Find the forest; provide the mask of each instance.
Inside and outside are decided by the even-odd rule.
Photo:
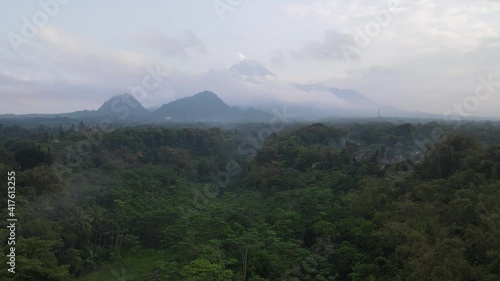
[[[7,242],[10,235],[6,220],[0,231],[4,244],[4,253],[0,258],[0,280],[45,281],[88,280],[119,281],[134,280],[155,281],[166,280],[193,281],[350,280],[354,281],[431,280],[500,281],[500,124],[492,122],[390,122],[374,119],[361,122],[290,123],[277,130],[264,123],[240,124],[226,128],[190,125],[170,127],[147,125],[125,126],[103,133],[92,124],[22,126],[13,122],[0,125],[0,179],[3,218],[10,210],[7,205],[9,173],[15,172],[15,275],[7,270],[12,245]]]

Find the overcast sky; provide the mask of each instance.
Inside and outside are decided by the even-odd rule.
[[[407,110],[417,110],[440,114],[457,105],[467,103],[472,115],[500,117],[500,1],[434,0],[403,1],[277,0],[230,0],[140,1],[58,0],[20,1],[10,0],[0,2],[0,113],[55,113],[97,108],[110,97],[142,87],[146,78],[150,86],[139,99],[146,106],[158,105],[204,90],[212,90],[231,105],[265,103],[267,99],[286,102],[323,103],[330,98],[324,93],[299,93],[289,85],[296,83],[317,83],[356,90],[376,103],[391,105]],[[244,58],[259,62],[278,76],[264,81],[236,79],[225,70]],[[484,79],[494,81],[484,88],[480,99],[473,95]],[[158,83],[145,77],[156,70]]]

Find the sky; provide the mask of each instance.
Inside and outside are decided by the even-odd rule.
[[[400,0],[345,1],[337,0],[228,0],[142,1],[54,0],[22,1],[9,0],[0,2],[0,114],[57,113],[97,108],[112,96],[131,92],[144,106],[153,107],[205,90],[212,90],[230,105],[261,105],[271,101],[292,104],[342,105],[342,101],[325,92],[317,91],[303,92],[292,85],[318,83],[329,86],[355,90],[374,102],[407,110],[443,114],[452,111],[477,116],[500,117],[500,1],[490,0]],[[227,70],[241,60],[257,61],[277,75],[260,79],[236,77]]]

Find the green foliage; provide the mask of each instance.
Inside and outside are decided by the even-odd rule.
[[[500,130],[492,124],[469,125],[459,129],[436,123],[416,124],[365,123],[361,124],[319,124],[294,126],[270,135],[266,140],[258,138],[259,125],[240,125],[234,129],[163,128],[145,127],[117,129],[102,136],[102,141],[83,150],[77,146],[93,132],[91,123],[67,131],[61,127],[28,129],[12,126],[0,126],[0,171],[3,175],[16,168],[16,207],[18,221],[17,276],[0,272],[1,280],[107,280],[132,277],[136,280],[444,280],[500,280],[500,146],[491,140],[499,140]],[[255,158],[238,148],[242,145],[258,149]],[[445,131],[445,136],[438,141],[430,135],[437,130]],[[61,174],[54,163],[67,166],[66,173]],[[78,157],[79,163],[71,166],[70,157]],[[69,146],[77,155],[68,155]],[[240,169],[229,169],[236,162]],[[0,235],[5,238],[8,232],[1,230]],[[6,193],[0,199],[6,201]]]
[[[43,240],[36,238],[30,238],[26,239],[19,237],[16,243],[16,272],[13,274],[4,270],[0,273],[1,280],[29,281],[65,281],[70,280],[70,275],[68,270],[69,266],[67,265],[59,265],[56,257],[54,254],[54,248],[58,242]],[[6,264],[7,258],[3,256],[0,260],[2,264]],[[11,247],[6,247],[7,251]]]
[[[51,165],[53,162],[52,156],[50,152],[50,148],[44,148],[39,145],[35,146],[36,145],[32,145],[27,147],[19,149],[15,152],[14,156],[21,169],[25,170],[32,169],[42,164]]]
[[[181,273],[183,280],[188,281],[230,281],[234,280],[233,276],[233,272],[230,270],[224,269],[224,266],[220,264],[214,264],[207,260],[203,259],[198,259],[191,262],[187,265],[183,267]]]

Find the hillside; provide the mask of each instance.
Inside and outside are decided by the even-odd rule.
[[[242,110],[236,107],[231,107],[228,105],[214,93],[209,91],[205,91],[195,95],[177,100],[164,105],[154,112],[155,117],[161,119],[165,119],[173,121],[210,122],[248,122],[269,121],[272,117],[272,115],[263,111],[252,109]]]

